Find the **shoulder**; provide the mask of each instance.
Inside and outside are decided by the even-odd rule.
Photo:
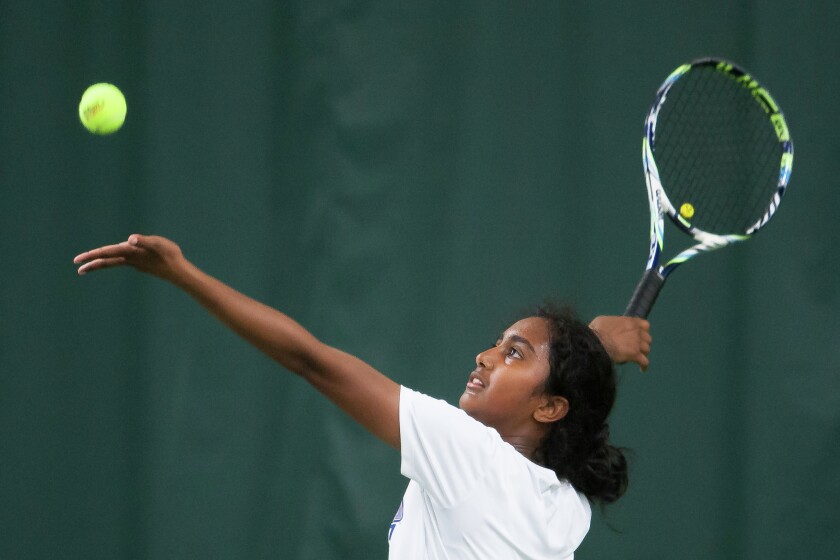
[[[454,439],[473,438],[472,441],[495,445],[504,443],[496,430],[485,425],[471,417],[464,411],[444,400],[429,396],[406,387],[402,386],[400,390],[399,419],[402,434],[405,430],[409,433],[430,434],[436,433],[438,438],[445,439]]]
[[[401,430],[429,434],[438,432],[438,437],[442,439],[471,437],[484,444],[505,445],[497,431],[470,417],[466,412],[444,400],[432,397],[401,385],[399,410]]]
[[[423,490],[442,504],[455,503],[471,492],[491,468],[496,470],[498,456],[507,445],[495,430],[484,425],[469,416],[463,411],[442,400],[402,387],[400,393],[400,446],[402,474],[418,483]]]

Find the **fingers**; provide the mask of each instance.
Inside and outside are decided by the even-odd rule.
[[[154,236],[145,236],[138,234],[131,234],[126,241],[115,244],[103,246],[80,254],[75,257],[73,262],[77,264],[84,261],[103,256],[107,256],[124,251],[132,247],[139,247],[139,248],[151,246]]]
[[[635,318],[635,323],[638,336],[638,348],[639,352],[633,361],[639,365],[641,371],[644,372],[648,370],[650,363],[648,356],[651,350],[652,340],[650,333],[650,325],[649,321],[639,318]]]
[[[78,274],[83,275],[91,271],[123,265],[133,267],[139,271],[166,279],[171,279],[185,262],[179,246],[168,239],[158,236],[148,236],[134,233],[125,241],[116,244],[103,246],[77,255],[74,259],[74,263],[79,265]]]
[[[112,245],[108,245],[84,252],[76,256],[73,260],[73,264],[81,264],[77,271],[79,275],[83,275],[88,272],[100,269],[123,265],[127,263],[127,259],[135,255],[144,251],[139,245],[141,236],[133,235],[127,241]]]
[[[648,356],[651,350],[652,340],[650,333],[650,323],[646,320],[641,320],[640,325],[641,329],[641,334],[640,349],[642,353],[641,359],[638,361],[641,371],[643,372],[647,371],[650,364]]]
[[[96,270],[118,266],[124,265],[127,260],[123,257],[114,257],[112,258],[100,258],[87,262],[78,268],[77,272],[80,276]]]
[[[125,245],[125,243],[105,246],[82,253],[78,255],[73,259],[73,263],[77,264],[92,260],[94,259],[112,256],[121,250]]]
[[[640,367],[641,371],[646,371],[648,368],[650,363],[648,355],[649,352],[640,346],[637,352],[630,354],[626,355],[626,363],[636,363]]]

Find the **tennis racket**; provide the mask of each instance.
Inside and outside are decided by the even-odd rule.
[[[647,318],[667,278],[678,266],[698,255],[749,239],[768,222],[775,213],[787,188],[793,164],[793,145],[785,118],[771,94],[751,76],[731,62],[713,58],[702,58],[679,67],[661,84],[646,118],[643,140],[643,160],[650,210],[650,251],[645,271],[625,311],[625,315]],[[697,243],[679,253],[664,265],[660,265],[664,240],[664,218],[666,214],[679,230],[691,236]]]

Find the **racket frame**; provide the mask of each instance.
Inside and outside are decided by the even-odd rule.
[[[722,59],[707,57],[680,66],[669,75],[659,88],[645,120],[642,151],[644,172],[650,213],[650,249],[645,271],[625,311],[625,315],[647,317],[667,277],[680,265],[702,253],[713,251],[749,239],[769,221],[776,211],[787,188],[793,165],[793,145],[785,118],[770,93],[741,68],[731,62]],[[743,233],[715,234],[698,229],[679,213],[667,196],[662,185],[654,154],[657,118],[671,88],[679,79],[694,68],[712,65],[716,70],[727,74],[749,91],[768,116],[775,130],[782,152],[777,186],[769,205],[763,215]],[[697,243],[679,253],[664,265],[659,266],[664,244],[665,214],[682,231],[692,237]]]

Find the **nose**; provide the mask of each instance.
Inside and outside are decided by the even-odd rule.
[[[483,368],[487,369],[493,367],[493,363],[492,358],[490,354],[490,350],[488,350],[478,354],[476,357],[476,365]]]

